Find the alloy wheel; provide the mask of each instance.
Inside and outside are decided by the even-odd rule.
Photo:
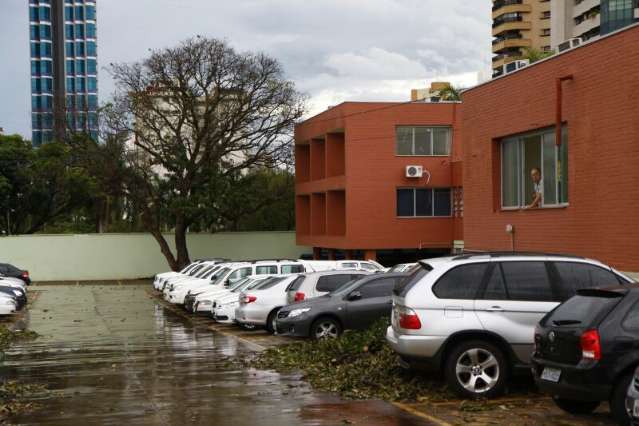
[[[339,332],[337,327],[335,323],[331,321],[323,321],[318,323],[315,329],[315,336],[317,339],[330,338],[334,338],[338,337]]]
[[[457,380],[467,391],[478,394],[487,392],[493,388],[498,382],[500,373],[499,364],[497,358],[490,352],[481,348],[472,348],[463,352],[457,360],[455,369]]]

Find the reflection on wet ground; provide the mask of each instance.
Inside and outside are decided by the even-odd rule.
[[[332,396],[314,393],[296,374],[282,375],[273,372],[239,369],[227,363],[229,357],[247,357],[252,349],[236,338],[193,327],[188,321],[164,309],[150,298],[142,285],[121,286],[40,286],[41,292],[29,315],[29,328],[41,335],[37,340],[16,345],[7,354],[3,367],[5,375],[23,382],[45,384],[52,392],[39,402],[43,407],[36,412],[12,419],[14,423],[75,425],[98,424],[150,424],[291,425],[297,424],[316,425],[355,424],[378,425],[412,425],[424,423],[391,405],[377,401],[356,402],[344,401]]]

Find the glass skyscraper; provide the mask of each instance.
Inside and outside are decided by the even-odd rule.
[[[61,137],[70,132],[85,132],[97,140],[97,110],[98,106],[97,65],[96,0],[29,0],[31,55],[32,129],[32,141],[35,147]]]

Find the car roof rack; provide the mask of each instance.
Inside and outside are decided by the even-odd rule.
[[[477,257],[492,257],[490,258],[509,257],[519,256],[526,257],[561,257],[572,258],[585,259],[584,257],[568,254],[557,253],[537,252],[528,252],[506,251],[493,251],[481,252],[477,251],[479,252],[474,252],[455,256],[451,259],[456,260],[462,260],[471,259]]]

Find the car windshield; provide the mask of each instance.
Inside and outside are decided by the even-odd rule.
[[[219,284],[219,282],[221,282],[223,278],[226,274],[228,272],[232,269],[230,268],[222,268],[217,271],[210,279],[211,283],[214,284]]]
[[[207,279],[211,278],[214,274],[219,268],[218,266],[214,266],[206,272],[202,278]]]
[[[201,270],[204,266],[202,265],[198,265],[189,271],[189,275],[192,276],[193,276]]]
[[[329,294],[333,295],[337,295],[337,296],[348,293],[360,285],[360,281],[366,276],[362,276],[364,277],[357,278],[347,282],[345,284]]]
[[[398,280],[393,290],[393,294],[404,297],[409,290],[426,275],[432,270],[431,266],[425,263],[419,263],[411,269],[409,275],[402,279]]]
[[[612,292],[605,292],[601,291],[596,293],[593,290],[592,294],[585,295],[579,294],[569,299],[552,311],[542,320],[542,324],[546,326],[571,326],[588,327],[592,324],[598,322],[599,318],[609,313],[612,309],[622,299],[623,294]]]
[[[216,267],[208,265],[205,267],[196,274],[195,277],[199,278],[203,278],[210,270]]]
[[[286,278],[284,277],[273,277],[271,278],[266,279],[258,286],[254,288],[257,290],[263,290],[268,289],[273,287],[284,280]]]
[[[231,292],[235,292],[238,289],[246,284],[250,281],[250,278],[246,277],[246,278],[241,279],[235,283],[233,285],[230,289]]]
[[[242,281],[241,285],[235,287],[230,291],[234,293],[240,292],[246,289],[252,284],[256,281],[252,278],[247,278],[243,280]]]

